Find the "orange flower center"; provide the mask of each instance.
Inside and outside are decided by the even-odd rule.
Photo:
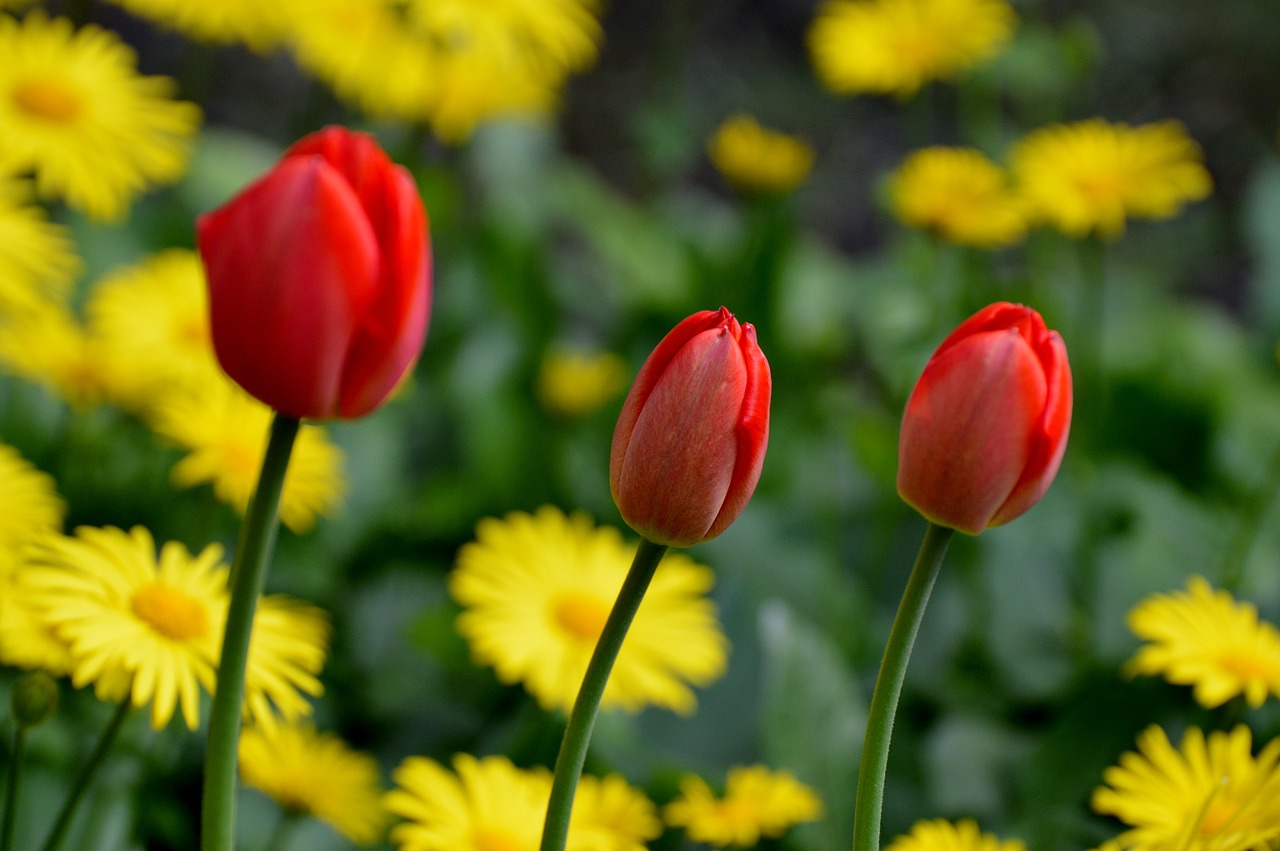
[[[80,98],[68,87],[51,80],[41,79],[34,79],[21,82],[12,90],[12,100],[17,107],[31,117],[57,124],[66,124],[72,122],[80,113],[82,105]]]
[[[570,635],[586,642],[594,642],[599,638],[610,611],[597,597],[579,593],[569,593],[564,595],[556,602],[553,613],[557,623]]]
[[[174,641],[185,641],[201,637],[207,633],[208,623],[204,608],[195,600],[178,590],[155,583],[140,590],[134,594],[131,603],[133,613],[160,634]]]
[[[521,844],[506,832],[499,829],[489,828],[483,828],[475,832],[472,837],[472,844],[475,851],[522,851]]]
[[[1211,801],[1205,810],[1201,819],[1199,827],[1200,836],[1211,837],[1216,835],[1231,824],[1239,813],[1240,808],[1238,803],[1224,796],[1218,796]]]
[[[1241,653],[1230,653],[1224,655],[1220,662],[1222,668],[1242,681],[1255,681],[1274,682],[1277,678],[1276,666],[1265,660],[1252,655]]]

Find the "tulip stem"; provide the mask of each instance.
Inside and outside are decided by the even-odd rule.
[[[642,538],[637,552],[601,634],[587,668],[581,688],[570,714],[556,763],[552,788],[540,847],[541,851],[563,851],[566,844],[573,801],[599,707],[610,673],[628,630],[667,547]]]
[[[854,814],[853,851],[879,851],[881,817],[891,731],[910,655],[927,604],[953,533],[953,529],[929,523],[890,632],[871,701],[859,772]]]
[[[209,739],[206,753],[202,807],[201,851],[234,851],[235,813],[237,781],[237,751],[245,689],[245,672],[256,603],[264,587],[269,558],[275,541],[279,502],[292,448],[300,426],[298,419],[277,413],[273,421],[257,487],[246,512],[231,573],[231,594],[210,719]]]

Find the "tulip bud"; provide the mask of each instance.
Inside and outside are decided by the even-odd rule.
[[[733,522],[749,500],[759,479],[768,437],[771,378],[767,361],[758,347],[753,326],[740,324],[724,307],[717,311],[702,311],[683,320],[662,340],[640,370],[625,401],[614,433],[610,461],[610,488],[623,517],[632,528],[653,543],[684,547],[718,536]]]
[[[220,208],[197,219],[197,244],[207,272],[212,340],[222,368],[249,393],[286,415],[319,419],[361,417],[379,406],[407,373],[419,355],[427,329],[431,284],[426,214],[411,175],[391,162],[371,136],[332,126],[296,142],[269,173]]]
[[[965,321],[944,340],[929,360],[907,403],[900,435],[897,487],[902,498],[930,521],[974,535],[1020,516],[1039,500],[1057,473],[1067,442],[1072,406],[1072,381],[1065,347],[1058,333],[1048,330],[1039,314],[1030,308],[1003,302],[988,306]]]

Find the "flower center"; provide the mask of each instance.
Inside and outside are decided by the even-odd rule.
[[[570,635],[583,640],[593,642],[599,638],[610,611],[597,597],[579,593],[569,593],[562,596],[555,604],[553,613],[556,621]]]
[[[499,829],[489,828],[483,828],[476,831],[472,837],[472,845],[475,851],[522,851],[520,844],[508,833]]]
[[[68,87],[47,79],[33,79],[20,82],[12,91],[12,100],[17,107],[30,116],[50,123],[65,124],[72,122],[81,112],[81,101],[77,94]]]
[[[1219,661],[1224,669],[1241,680],[1246,681],[1260,680],[1268,683],[1276,680],[1277,672],[1275,666],[1267,661],[1252,655],[1241,653],[1228,653]]]
[[[1239,813],[1240,808],[1237,802],[1220,795],[1212,800],[1206,808],[1200,821],[1199,830],[1201,837],[1213,837],[1230,825]]]
[[[176,641],[185,641],[206,635],[208,625],[205,611],[199,603],[180,591],[156,583],[144,588],[134,594],[131,605],[134,614],[163,636]]]

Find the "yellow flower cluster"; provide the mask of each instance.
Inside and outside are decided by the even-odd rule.
[[[1076,238],[1095,233],[1108,239],[1122,235],[1127,218],[1169,218],[1187,203],[1205,198],[1212,186],[1198,146],[1175,121],[1133,127],[1093,119],[1072,124],[1046,127],[1027,135],[1013,146],[1008,171],[975,149],[932,147],[912,153],[889,179],[890,206],[895,216],[906,225],[927,230],[947,241],[991,249],[1020,242],[1029,228],[1044,223]]]
[[[691,839],[717,848],[754,846],[763,838],[779,838],[793,825],[818,820],[823,812],[821,800],[813,790],[785,771],[775,772],[762,765],[730,768],[722,797],[717,796],[704,779],[697,775],[689,775],[680,780],[680,795],[663,809],[663,817],[670,826],[683,827]]]
[[[886,847],[886,851],[1025,851],[1025,844],[1019,840],[1002,840],[992,834],[981,832],[976,822],[968,818],[954,823],[941,819],[917,822],[906,835],[900,836]]]

